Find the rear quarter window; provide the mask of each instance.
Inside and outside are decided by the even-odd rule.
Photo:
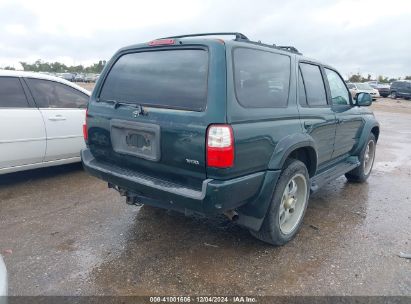
[[[16,108],[29,107],[24,91],[19,79],[16,77],[0,77],[0,108]]]
[[[236,48],[233,52],[235,90],[238,101],[242,106],[249,108],[267,108],[286,107],[288,102],[290,75],[290,57],[285,55],[259,50],[244,48]]]
[[[64,84],[49,80],[30,78],[26,78],[26,80],[36,103],[39,108],[86,108],[89,97],[84,93]]]
[[[140,52],[125,54],[119,58],[111,69],[104,82],[100,95],[100,99],[105,100],[112,100],[149,106],[198,111],[202,111],[206,108],[207,88],[208,66],[208,51],[201,49],[182,49],[180,50],[172,50]]]

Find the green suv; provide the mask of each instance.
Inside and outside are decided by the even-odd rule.
[[[91,174],[108,182],[109,186],[124,196],[129,204],[144,204],[191,214],[212,215],[223,214],[250,230],[255,237],[275,245],[285,244],[294,237],[301,225],[310,194],[329,181],[345,174],[349,181],[364,182],[371,173],[379,132],[379,125],[371,111],[365,107],[371,104],[371,96],[363,92],[353,100],[342,78],[334,68],[304,57],[293,47],[284,47],[251,41],[241,33],[211,33],[168,37],[120,49],[107,64],[98,81],[89,102],[84,132],[87,148],[81,152],[85,169]],[[219,39],[215,36],[234,35],[235,39]]]

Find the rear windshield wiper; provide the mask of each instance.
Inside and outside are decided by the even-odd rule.
[[[112,99],[99,99],[99,101],[114,103],[113,104],[114,109],[116,109],[121,106],[128,106],[136,108],[138,112],[137,115],[144,115],[146,114],[141,105],[136,103],[120,101]]]
[[[116,109],[120,106],[123,105],[132,107],[136,107],[137,108],[141,106],[139,104],[127,102],[115,100],[113,99],[99,99],[98,101],[108,102],[112,103],[114,108]]]

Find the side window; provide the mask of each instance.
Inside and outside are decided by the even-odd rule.
[[[298,84],[299,96],[299,103],[304,106],[308,105],[307,104],[307,100],[306,95],[304,81],[301,72],[300,68],[299,70]]]
[[[24,91],[19,79],[16,77],[0,77],[0,108],[16,108],[29,107]]]
[[[234,51],[234,74],[236,95],[240,104],[245,107],[250,108],[267,108],[286,107],[288,102],[290,74],[290,57],[280,54],[257,50],[244,48],[236,48]]]
[[[304,63],[300,63],[300,67],[304,81],[307,99],[308,106],[326,106],[327,102],[325,88],[320,69],[320,67],[316,65]]]
[[[29,78],[27,81],[36,103],[39,108],[86,108],[89,97],[85,94],[79,91],[64,84],[52,81],[39,79],[35,79]]]
[[[325,68],[325,70],[330,89],[332,101],[333,104],[338,105],[348,105],[350,104],[349,93],[342,79],[341,78],[335,71]]]

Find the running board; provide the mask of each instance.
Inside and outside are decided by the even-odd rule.
[[[311,185],[310,189],[311,193],[316,192],[319,188],[323,186],[327,183],[341,176],[359,166],[360,164],[358,157],[353,156],[348,158],[336,165],[335,165],[315,176],[311,180]]]

